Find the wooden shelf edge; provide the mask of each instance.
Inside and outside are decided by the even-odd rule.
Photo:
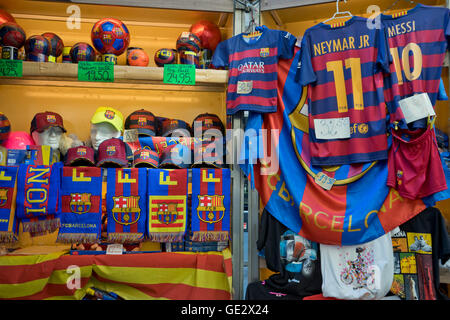
[[[67,63],[35,62],[23,61],[23,77],[20,79],[29,80],[34,80],[41,79],[45,80],[58,79],[73,80],[78,78],[78,69],[77,64]],[[160,67],[138,67],[119,65],[114,66],[114,79],[121,82],[132,82],[136,81],[141,82],[159,82],[162,86],[164,68]],[[196,69],[196,84],[217,86],[218,85],[224,86],[228,81],[228,71],[224,70],[202,69]],[[2,78],[5,79],[12,79],[10,78]]]

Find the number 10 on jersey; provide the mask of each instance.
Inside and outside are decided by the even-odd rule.
[[[362,85],[361,66],[360,58],[348,58],[343,61],[341,60],[330,61],[326,63],[328,73],[329,72],[333,72],[334,80],[336,91],[336,95],[339,113],[344,113],[348,111],[347,93],[346,88],[344,73],[344,62],[345,64],[345,68],[351,70],[351,77],[353,97],[354,107],[355,110],[363,110],[364,106]]]

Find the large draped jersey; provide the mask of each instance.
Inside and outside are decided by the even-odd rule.
[[[401,197],[398,192],[386,185],[388,169],[386,160],[330,167],[320,167],[312,164],[309,150],[308,117],[302,110],[306,107],[307,88],[302,86],[295,80],[301,49],[296,47],[294,58],[287,60],[283,59],[279,61],[278,94],[279,103],[277,112],[268,114],[251,113],[245,133],[251,138],[249,142],[244,144],[241,151],[241,167],[246,175],[253,180],[261,200],[261,205],[280,222],[294,232],[309,240],[325,244],[348,245],[364,243],[379,237],[412,218],[428,206],[432,206],[438,201],[450,198],[448,193],[440,193],[418,200],[412,200]],[[335,179],[330,191],[323,189],[316,181],[326,177]],[[259,145],[259,150],[255,151],[250,147]],[[251,160],[260,159],[243,163],[245,158]],[[254,135],[249,134],[254,129]],[[263,130],[268,130],[266,135]]]
[[[392,62],[390,66],[390,73],[384,78],[385,92],[385,99],[388,107],[392,112],[391,122],[398,122],[399,128],[406,128],[406,123],[402,112],[399,106],[399,100],[421,93],[427,93],[434,108],[438,96],[441,73],[446,51],[448,47],[447,38],[450,34],[450,10],[446,8],[429,6],[417,4],[413,9],[397,13],[393,15],[381,15],[381,22],[384,27]],[[426,127],[426,119],[416,121],[411,124],[412,128]]]
[[[324,166],[368,162],[387,159],[386,114],[383,92],[383,72],[389,72],[389,56],[387,51],[385,34],[383,28],[368,28],[368,19],[355,16],[345,22],[331,25],[321,23],[306,30],[302,40],[301,66],[297,78],[302,86],[308,86],[308,93],[307,100],[309,108],[309,133],[312,164]],[[347,127],[345,136],[324,138],[317,133],[324,129],[319,127],[319,123],[324,123],[323,119],[345,119],[350,126],[349,132]],[[333,126],[329,125],[330,131]]]
[[[228,116],[240,111],[250,111],[263,113],[276,111],[277,107],[277,78],[278,60],[281,58],[289,59],[293,57],[294,46],[297,40],[292,34],[284,31],[262,28],[260,37],[253,41],[249,41],[252,34],[246,34],[242,33],[219,43],[214,53],[212,60],[212,64],[216,67],[229,67],[227,95],[226,104]]]

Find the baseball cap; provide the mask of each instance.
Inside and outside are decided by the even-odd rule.
[[[63,120],[61,116],[58,113],[46,111],[45,112],[37,113],[34,117],[31,122],[30,133],[32,133],[35,131],[42,132],[46,130],[47,128],[52,127],[59,127],[64,131],[62,132],[66,132],[66,130],[63,125]]]
[[[75,147],[68,149],[65,164],[67,166],[95,166],[94,149],[86,146],[77,146],[79,147]]]
[[[222,134],[222,136],[225,132],[225,129],[223,124],[220,118],[216,115],[215,114],[203,113],[204,114],[200,114],[193,120],[192,127],[194,132],[194,136],[203,136],[206,131],[210,129],[214,129],[219,130]],[[196,125],[196,122],[200,122],[201,124],[200,126]]]
[[[205,167],[220,168],[224,167],[223,156],[223,148],[224,146],[222,141],[218,140],[208,140],[202,141],[194,144],[194,157],[193,161],[192,168],[201,167]]]
[[[186,129],[189,134],[191,133],[191,129],[189,124],[182,120],[176,119],[167,119],[169,118],[165,119],[161,122],[161,135],[164,137],[171,137],[175,130],[180,129],[184,129],[185,131]]]
[[[140,136],[156,136],[156,125],[155,116],[150,112],[143,109],[139,110],[135,111],[129,115],[125,121],[125,129],[137,129]]]
[[[91,122],[92,124],[96,124],[104,122],[107,122],[114,126],[117,130],[121,132],[123,129],[123,116],[121,112],[113,108],[109,107],[99,107],[95,112],[92,118],[91,117]]]
[[[98,152],[98,159],[97,166],[108,167],[108,166],[113,167],[119,166],[120,167],[127,167],[128,162],[127,160],[125,143],[121,140],[117,138],[112,138],[104,141],[99,145]]]
[[[134,152],[134,156],[133,165],[135,167],[150,167],[157,168],[159,164],[159,158],[158,153],[152,150],[148,149],[139,149]]]
[[[161,159],[160,163],[159,168],[174,169],[184,169],[188,168],[191,162],[192,154],[191,149],[187,146],[180,144],[175,144],[172,148],[168,148],[163,151],[160,159]]]

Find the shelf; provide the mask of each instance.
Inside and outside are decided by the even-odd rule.
[[[77,87],[95,87],[121,89],[140,89],[144,90],[153,89],[157,90],[194,91],[223,91],[227,83],[228,75],[228,71],[224,70],[200,69],[196,69],[196,86],[163,84],[163,78],[164,68],[160,67],[138,67],[119,65],[114,66],[114,77],[115,81],[113,83],[99,82],[86,82],[78,81],[78,64],[66,63],[34,62],[27,61],[23,61],[23,77],[19,78],[12,78],[6,77],[0,79],[0,84],[5,85],[19,85]]]

